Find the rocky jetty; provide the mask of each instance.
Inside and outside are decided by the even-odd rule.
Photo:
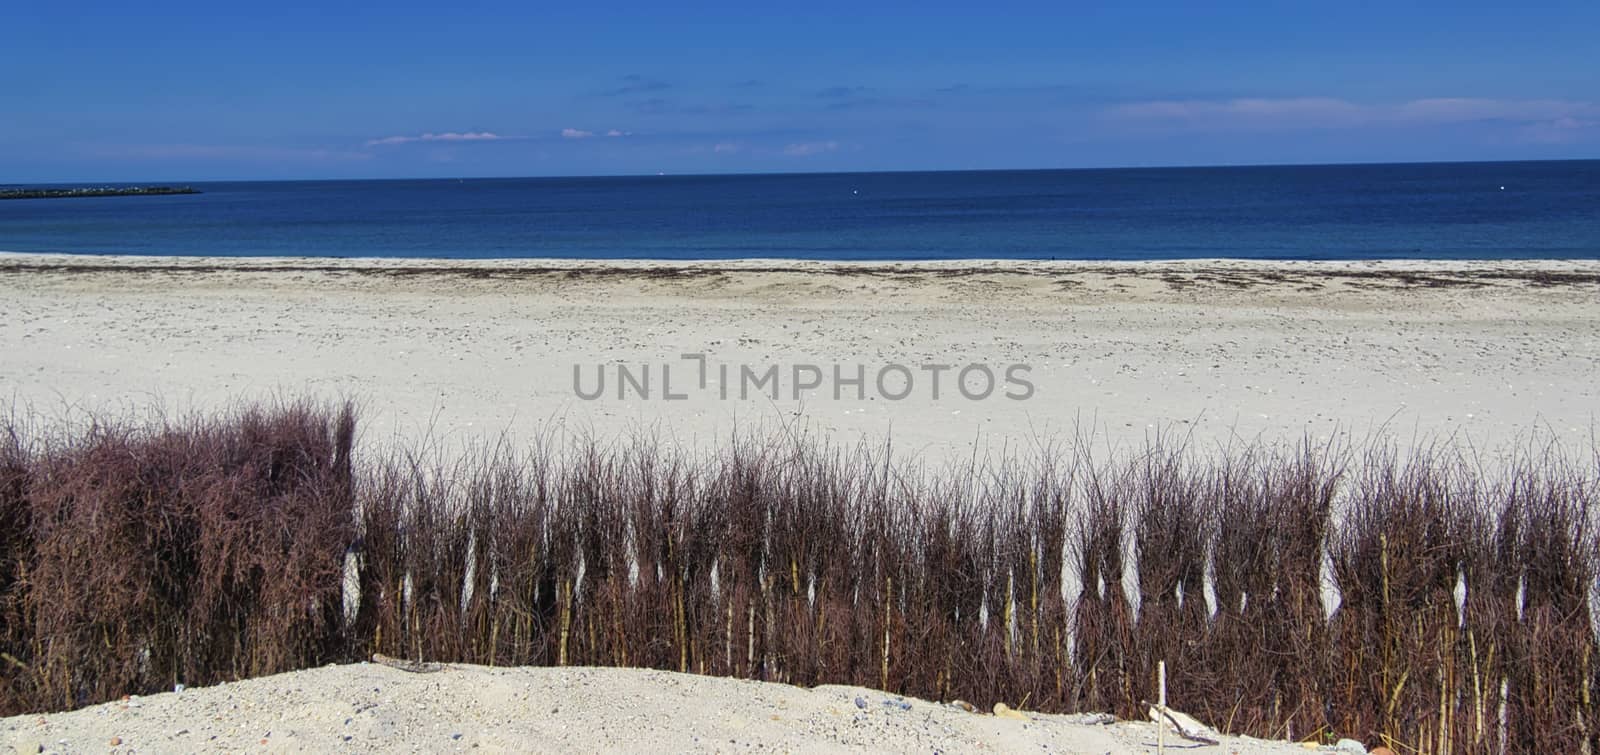
[[[166,186],[134,186],[132,187],[87,187],[65,188],[0,188],[0,200],[17,199],[128,196],[159,195],[198,194],[198,190],[185,186],[178,187]]]

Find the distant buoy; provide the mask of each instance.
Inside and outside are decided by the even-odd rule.
[[[1501,185],[1503,186],[1500,186],[1500,190],[1503,191],[1505,190],[1505,186]]]
[[[860,191],[852,189],[852,194],[854,195],[858,195]]]

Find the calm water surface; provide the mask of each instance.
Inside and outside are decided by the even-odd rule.
[[[1471,258],[1600,258],[1600,161],[1155,169],[368,181],[196,183],[200,195],[0,201],[0,251],[250,256],[530,257],[704,259],[767,257],[833,260],[892,260],[978,258],[1131,260],[1218,257],[1270,259]]]

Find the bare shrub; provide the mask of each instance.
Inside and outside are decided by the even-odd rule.
[[[1143,700],[1156,700],[1158,693],[1154,686],[1159,662],[1168,664],[1168,699],[1181,706],[1185,700],[1201,698],[1206,688],[1199,640],[1204,637],[1209,619],[1203,592],[1211,523],[1200,478],[1189,468],[1183,447],[1164,447],[1159,439],[1133,462],[1136,494],[1135,540],[1138,566],[1139,606],[1137,628],[1139,658],[1134,680],[1135,693]]]
[[[1074,658],[1081,689],[1075,707],[1087,710],[1109,710],[1120,716],[1138,716],[1143,682],[1136,655],[1134,617],[1123,586],[1128,520],[1136,488],[1133,466],[1097,462],[1086,458],[1079,466],[1083,470],[1082,497],[1070,543],[1073,563],[1082,589],[1074,611]]]
[[[25,429],[14,415],[0,416],[0,716],[21,712],[28,681],[27,664],[31,658],[31,628],[23,589],[28,567],[34,562],[31,528],[32,513],[27,497],[29,477],[34,461]]]
[[[1454,469],[1435,454],[1424,451],[1403,462],[1392,448],[1373,449],[1363,463],[1331,552],[1342,603],[1333,620],[1335,665],[1332,680],[1338,694],[1336,729],[1374,740],[1384,736],[1416,747],[1439,744],[1441,735],[1454,729],[1457,703],[1470,690],[1462,685],[1470,673],[1462,664],[1459,652],[1464,626],[1454,596],[1468,556],[1477,544],[1477,499],[1454,479]]]
[[[172,423],[146,431],[115,425],[97,425],[70,445],[44,453],[27,476],[26,494],[33,546],[22,598],[31,628],[27,696],[34,707],[67,708],[135,692],[169,690],[175,683],[204,684],[277,672],[342,658],[339,616],[341,555],[352,535],[350,458],[354,424],[353,409],[298,403],[264,409],[246,408],[226,418]]]
[[[42,441],[13,416],[0,425],[0,712],[58,709],[184,684],[199,685],[371,655],[489,664],[634,666],[803,684],[851,683],[919,697],[1060,712],[1099,710],[1139,718],[1164,661],[1172,703],[1229,732],[1298,739],[1338,734],[1416,751],[1575,750],[1596,746],[1596,589],[1595,473],[1554,448],[1523,455],[1499,481],[1442,447],[1375,446],[1360,458],[1308,442],[1285,452],[1250,446],[1203,458],[1158,439],[1140,454],[1092,458],[1083,443],[932,472],[892,457],[888,446],[837,447],[795,435],[735,437],[714,456],[689,456],[643,435],[621,445],[543,437],[524,449],[504,441],[459,455],[424,445],[368,460],[355,459],[353,409],[300,402],[143,426],[100,421]],[[1329,620],[1323,593],[1336,587],[1340,604]]]
[[[1549,448],[1525,458],[1515,465],[1500,491],[1499,528],[1495,542],[1499,565],[1499,632],[1505,660],[1501,670],[1506,692],[1505,741],[1541,751],[1578,751],[1598,743],[1593,683],[1596,645],[1588,602],[1597,577],[1594,483]]]

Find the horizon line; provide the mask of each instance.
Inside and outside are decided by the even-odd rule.
[[[685,172],[512,175],[375,177],[357,178],[226,178],[113,180],[100,179],[78,179],[0,183],[0,186],[47,186],[95,184],[103,185],[165,183],[269,183],[455,181],[593,179],[759,177],[952,173],[1097,172],[1113,171],[1339,167],[1433,165],[1476,165],[1585,162],[1600,162],[1600,157],[1507,160],[1431,160],[1258,163],[1251,162],[1235,163],[1107,166],[1091,167],[966,168],[944,169],[933,168],[868,170],[811,170],[728,172]]]

